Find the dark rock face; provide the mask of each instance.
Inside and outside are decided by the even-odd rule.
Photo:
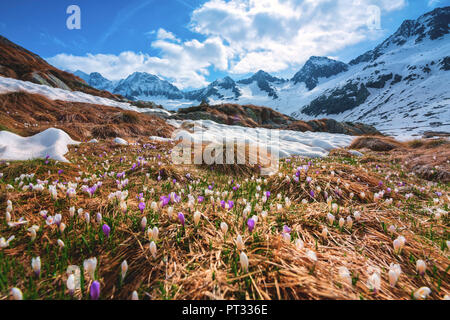
[[[319,78],[328,78],[335,75],[348,70],[348,65],[342,62],[330,59],[325,57],[321,57],[313,56],[308,60],[299,72],[297,72],[291,80],[296,84],[302,82],[304,82],[307,88],[310,90],[314,89],[317,86]]]
[[[446,56],[448,57],[443,58],[440,63],[441,67],[440,69],[445,71],[449,71],[450,69],[450,56]]]
[[[384,88],[387,81],[392,79],[393,78],[393,74],[392,73],[388,74],[379,76],[377,80],[370,81],[366,83],[366,87],[371,88],[375,88],[379,89]]]
[[[307,107],[303,109],[302,113],[312,116],[316,116],[320,114],[338,114],[347,110],[350,110],[364,103],[370,94],[365,85],[351,82],[348,82],[344,87],[335,89],[330,92],[320,96],[311,102]]]

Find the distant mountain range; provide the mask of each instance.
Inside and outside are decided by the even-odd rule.
[[[375,48],[352,60],[348,64],[325,57],[311,57],[291,79],[280,79],[260,70],[248,79],[236,81],[229,77],[214,81],[206,87],[198,90],[183,92],[169,82],[151,74],[137,72],[120,81],[109,81],[96,72],[88,75],[77,70],[75,74],[86,81],[90,86],[124,96],[129,99],[153,101],[169,109],[176,109],[182,107],[196,105],[203,101],[213,104],[228,102],[243,104],[264,105],[299,119],[334,118],[340,121],[358,121],[373,125],[388,133],[402,131],[417,132],[424,128],[447,128],[450,123],[450,93],[448,89],[450,81],[450,40],[449,32],[450,7],[436,9],[421,16],[416,20],[405,20],[397,31]]]

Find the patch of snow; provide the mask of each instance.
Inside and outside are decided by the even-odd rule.
[[[114,143],[121,145],[128,145],[129,143],[125,140],[119,137],[117,137],[114,139]]]
[[[363,155],[364,154],[360,152],[355,150],[349,150],[348,152],[353,155],[355,156],[362,157]]]
[[[342,134],[336,134],[316,132],[303,132],[287,130],[270,129],[262,128],[250,128],[239,126],[221,124],[208,120],[187,120],[183,121],[177,120],[168,120],[168,123],[179,129],[183,122],[196,125],[195,126],[202,129],[191,132],[180,129],[174,132],[174,140],[181,139],[185,141],[190,141],[194,143],[218,143],[218,144],[230,142],[254,144],[267,149],[267,151],[273,154],[278,154],[281,158],[295,155],[309,157],[326,157],[331,149],[348,147],[355,137]]]
[[[173,139],[169,138],[167,138],[156,136],[150,136],[149,139],[154,141],[167,142],[173,142]]]
[[[64,156],[68,151],[68,145],[72,145],[79,144],[79,142],[72,140],[68,134],[60,129],[50,128],[33,136],[27,137],[22,137],[8,131],[0,131],[0,159],[5,160],[29,160],[39,158],[44,158],[48,157],[57,161],[68,162],[68,161]]]

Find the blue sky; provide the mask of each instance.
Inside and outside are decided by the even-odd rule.
[[[119,79],[135,71],[145,71],[169,80],[184,89],[201,87],[219,77],[229,75],[236,79],[243,78],[260,69],[285,78],[291,77],[311,55],[326,55],[346,62],[373,47],[398,28],[403,20],[415,18],[437,6],[450,5],[450,0],[317,0],[313,3],[304,0],[127,0],[94,1],[90,0],[16,0],[0,2],[0,34],[38,54],[61,69],[80,69],[86,72],[97,71],[112,79]],[[67,6],[77,4],[81,10],[81,30],[70,30],[66,28]],[[376,6],[381,12],[381,29],[371,30],[366,26],[371,13],[369,6]]]

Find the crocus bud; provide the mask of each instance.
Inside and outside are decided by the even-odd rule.
[[[345,222],[344,218],[340,218],[339,221],[339,227],[342,228],[344,226]]]
[[[425,261],[421,260],[417,260],[416,265],[416,269],[421,276],[423,276],[425,273],[426,269],[426,265]]]
[[[58,239],[57,242],[59,246],[61,249],[65,246],[64,242],[60,239]]]
[[[141,225],[142,231],[144,231],[146,227],[147,223],[147,218],[145,217],[143,217],[141,221]]]
[[[380,275],[376,272],[373,273],[373,274],[369,276],[367,283],[367,286],[376,293],[376,292],[380,290],[381,284],[381,280]]]
[[[228,226],[227,223],[223,222],[220,224],[220,227],[224,235],[226,234],[228,230]]]
[[[328,235],[328,230],[325,226],[322,230],[321,235],[324,239],[326,239]]]
[[[236,246],[239,251],[245,250],[244,249],[245,247],[244,242],[241,236],[242,235],[238,235],[236,239]]]
[[[335,216],[333,214],[329,213],[328,212],[327,217],[328,221],[330,225],[333,225],[335,218]]]
[[[331,206],[332,213],[333,212],[335,213],[338,212],[339,207],[338,206],[336,203],[333,203]]]
[[[41,262],[40,257],[35,257],[37,258],[32,258],[31,265],[34,272],[37,277],[39,277],[41,270]]]
[[[73,295],[75,288],[75,278],[74,274],[70,274],[66,282],[66,285],[68,289],[70,295]]]
[[[97,212],[96,217],[97,224],[98,222],[100,224],[102,221],[102,216],[100,212]]]
[[[338,273],[341,280],[343,282],[349,286],[352,286],[352,279],[349,271],[348,268],[344,267],[340,267],[338,270]]]
[[[159,236],[159,230],[156,226],[153,228],[152,235],[153,240],[158,240]]]
[[[154,241],[153,240],[150,244],[150,251],[154,259],[155,257],[156,259],[156,255],[157,251],[156,245]]]
[[[255,226],[255,220],[253,218],[249,218],[251,219],[248,219],[247,224],[249,231],[252,232]]]
[[[425,300],[429,296],[431,292],[430,288],[426,287],[422,287],[420,288],[414,292],[414,298],[420,300]]]
[[[137,291],[133,291],[132,293],[131,300],[139,300],[138,294]]]
[[[97,281],[93,281],[90,287],[90,296],[92,300],[98,300],[100,295],[100,283]]]
[[[70,217],[74,217],[75,213],[75,207],[70,207],[69,209],[69,213]]]
[[[16,287],[11,289],[11,294],[14,300],[23,300],[23,296],[22,292],[18,287],[17,289]]]
[[[359,221],[361,217],[361,215],[359,211],[355,211],[353,214],[354,217],[356,221]]]
[[[401,268],[399,264],[391,264],[390,267],[389,274],[388,272],[389,282],[391,286],[391,287],[395,287],[401,273]]]
[[[347,224],[347,228],[350,229],[352,229],[353,221],[351,217],[349,215],[346,220]]]
[[[59,227],[60,232],[63,233],[66,227],[65,223],[61,223]]]
[[[183,227],[185,226],[185,218],[183,213],[181,212],[178,213],[178,218]]]
[[[306,255],[308,258],[310,260],[315,263],[316,261],[317,263],[317,256],[315,252],[311,250],[308,249],[306,253]]]
[[[406,240],[403,236],[400,236],[394,240],[393,243],[394,250],[396,253],[400,253],[403,248],[405,244]]]
[[[199,222],[201,217],[201,213],[198,211],[196,211],[193,216],[194,222],[195,225],[197,226]]]
[[[140,202],[138,205],[139,209],[141,211],[141,215],[144,211],[145,207],[145,203],[144,202]]]
[[[297,239],[295,242],[295,245],[298,250],[302,250],[304,248],[304,244],[302,240],[301,239]]]
[[[247,255],[243,252],[241,252],[240,257],[240,262],[243,272],[246,273],[248,272],[249,263]]]
[[[91,279],[95,279],[95,272],[97,264],[97,259],[94,257],[84,260],[83,265],[84,269],[86,270],[91,278]]]
[[[125,277],[128,270],[128,265],[126,260],[124,260],[121,265],[121,273],[122,281],[123,281]]]
[[[110,234],[111,229],[110,228],[107,224],[103,224],[102,229],[103,232],[106,237],[108,238]]]
[[[36,238],[37,234],[35,229],[33,227],[32,229],[31,227],[30,232],[31,241],[34,241]]]
[[[174,210],[173,207],[168,207],[167,211],[168,213],[169,219],[172,219],[173,211]]]

